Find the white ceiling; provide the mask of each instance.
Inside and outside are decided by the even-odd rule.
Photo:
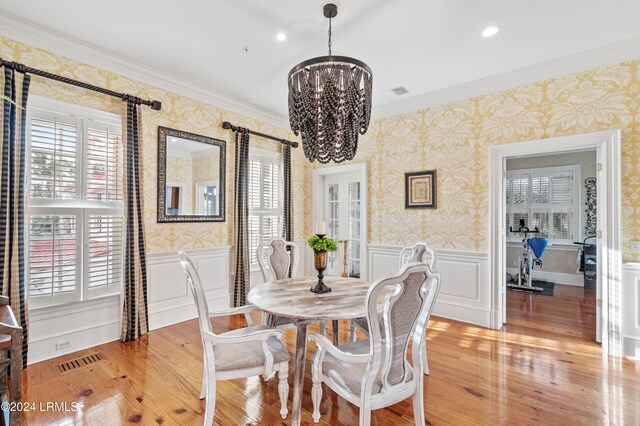
[[[630,40],[640,40],[640,0],[351,0],[338,2],[339,12],[333,23],[333,53],[357,58],[367,63],[374,72],[374,110],[448,88]],[[48,1],[26,0],[0,0],[0,13],[18,18],[21,23],[33,24],[134,63],[138,69],[151,69],[174,78],[177,82],[231,99],[256,110],[287,117],[287,74],[292,67],[303,60],[327,54],[327,22],[321,13],[325,0],[237,0],[233,1],[189,0],[113,0],[107,1],[68,0]],[[480,33],[488,25],[498,25],[501,31],[493,38],[483,38]],[[390,91],[397,86],[404,86],[410,93],[399,97]],[[288,37],[285,42],[275,41],[274,33],[284,31]]]

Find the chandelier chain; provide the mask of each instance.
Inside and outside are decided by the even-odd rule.
[[[333,55],[332,54],[332,50],[331,47],[332,47],[331,43],[332,33],[332,20],[333,19],[329,18],[329,22],[328,39],[328,48],[329,56]]]

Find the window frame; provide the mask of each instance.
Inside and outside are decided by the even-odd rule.
[[[278,165],[278,195],[277,197],[278,203],[277,207],[268,209],[264,207],[264,196],[262,192],[265,186],[260,186],[260,208],[252,208],[250,203],[248,209],[248,222],[249,224],[251,215],[258,215],[259,231],[258,243],[255,247],[251,247],[251,233],[248,231],[248,240],[250,265],[250,269],[255,270],[259,269],[259,262],[257,256],[257,249],[264,240],[263,223],[263,216],[270,216],[277,215],[280,227],[281,229],[284,216],[283,213],[283,205],[284,187],[283,174],[282,153],[256,148],[249,149],[249,162],[260,157],[261,167],[261,174],[264,159]],[[249,191],[252,185],[248,185],[247,192],[247,199],[250,199]],[[263,183],[263,177],[261,176],[260,182]]]
[[[571,237],[567,239],[562,239],[547,237],[549,245],[563,246],[561,245],[573,246],[573,241],[579,240],[582,234],[581,230],[581,226],[582,213],[579,208],[582,195],[580,187],[581,175],[581,165],[568,165],[564,166],[558,166],[507,170],[505,173],[505,210],[511,221],[514,211],[513,204],[507,202],[507,194],[509,181],[515,177],[519,177],[528,176],[528,202],[523,204],[527,208],[517,208],[515,212],[521,213],[526,212],[528,219],[527,223],[531,223],[532,214],[543,211],[532,202],[532,178],[540,176],[550,176],[560,173],[570,173],[572,177],[572,188],[573,200],[571,204],[572,213],[573,217],[571,233]],[[516,235],[512,235],[508,228],[515,225],[510,222],[506,229],[506,239],[507,243],[520,243],[523,237]],[[552,215],[555,210],[552,206],[557,206],[562,203],[554,203],[548,202],[549,209],[544,211],[549,213],[550,232],[552,232],[552,224],[553,220]],[[548,197],[552,197],[551,191]]]
[[[121,117],[115,114],[84,107],[39,96],[31,96],[27,110],[27,133],[25,191],[25,222],[26,226],[24,239],[26,258],[30,258],[31,233],[28,227],[31,216],[46,215],[74,215],[76,221],[75,288],[73,292],[60,294],[32,295],[30,286],[31,270],[29,260],[25,264],[26,294],[30,309],[45,308],[79,302],[85,302],[103,297],[120,295],[122,287],[122,279],[117,285],[95,288],[90,288],[88,279],[90,258],[89,215],[96,215],[122,217],[122,244],[121,253],[124,258],[124,235],[125,229],[123,175],[120,182],[123,199],[119,201],[97,200],[88,200],[88,188],[89,180],[86,174],[88,162],[88,128],[119,133],[121,142],[123,142]],[[75,125],[77,137],[76,146],[76,177],[75,181],[76,197],[69,199],[31,198],[31,124],[34,117],[47,119],[65,117],[60,121]],[[124,172],[124,164],[121,164],[121,173]],[[121,271],[124,272],[124,259]]]

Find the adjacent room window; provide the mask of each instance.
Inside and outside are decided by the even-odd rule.
[[[257,248],[260,243],[282,235],[282,216],[283,182],[281,159],[281,154],[252,148],[249,155],[250,159],[248,192],[249,206],[248,228],[249,252],[252,265],[257,265]]]
[[[537,226],[541,232],[540,236],[547,239],[552,243],[561,244],[572,244],[579,236],[579,213],[578,209],[579,195],[579,166],[566,166],[523,170],[511,170],[507,172],[506,187],[506,225],[508,241],[519,241],[523,238],[508,232],[510,225],[517,229],[522,218],[526,226],[533,230]]]
[[[31,102],[28,113],[28,146],[27,207],[25,219],[25,228],[27,256],[27,288],[30,307],[40,307],[90,299],[120,292],[123,275],[123,192],[121,122],[118,116],[59,102],[41,100]]]

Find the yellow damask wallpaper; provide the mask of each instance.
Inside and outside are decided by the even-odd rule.
[[[622,179],[623,257],[625,261],[640,259],[629,251],[629,240],[640,238],[640,59],[524,86],[372,122],[367,135],[361,137],[358,154],[353,162],[367,161],[369,177],[369,242],[376,244],[405,245],[419,239],[427,239],[437,248],[487,252],[488,248],[488,146],[491,145],[615,129],[622,129],[623,162]],[[226,120],[283,138],[296,139],[289,131],[129,79],[38,49],[0,37],[0,53],[1,57],[112,89],[162,101],[162,112],[143,109],[144,147],[145,222],[149,252],[208,247],[232,244],[233,158],[234,150],[232,136],[219,125]],[[200,224],[156,224],[156,134],[158,125],[165,126],[227,140],[227,222]],[[311,233],[311,169],[320,165],[308,163],[300,149],[293,150],[294,204],[294,236],[300,240]],[[120,101],[70,86],[34,77],[31,93],[120,114]],[[438,208],[434,210],[404,210],[404,172],[437,169]],[[279,144],[253,137],[253,146],[273,150],[279,150]]]
[[[640,239],[640,59],[610,66],[436,107],[374,121],[361,141],[355,162],[367,161],[369,170],[369,242],[376,244],[403,245],[427,238],[438,249],[454,249],[487,252],[488,246],[488,146],[492,145],[616,129],[622,129],[623,168],[622,173],[622,213],[623,257],[625,261],[640,259],[629,251],[629,239]],[[404,210],[404,172],[437,169],[437,210]]]
[[[124,92],[144,98],[162,101],[162,111],[153,111],[149,108],[143,108],[143,119],[144,213],[148,252],[158,252],[232,245],[234,145],[230,132],[221,128],[221,122],[227,121],[282,138],[294,139],[293,135],[287,130],[280,128],[139,82],[5,38],[0,37],[0,58],[24,63],[29,66],[84,81],[116,91]],[[226,223],[157,224],[157,129],[159,125],[216,138],[227,141],[226,210]],[[121,102],[117,99],[38,77],[33,77],[30,93],[121,115]],[[292,151],[292,173],[296,183],[294,197],[294,234],[296,238],[304,238],[312,227],[309,215],[303,212],[310,211],[311,189],[311,167],[300,149]],[[280,144],[252,136],[252,146],[270,150],[280,150]]]

